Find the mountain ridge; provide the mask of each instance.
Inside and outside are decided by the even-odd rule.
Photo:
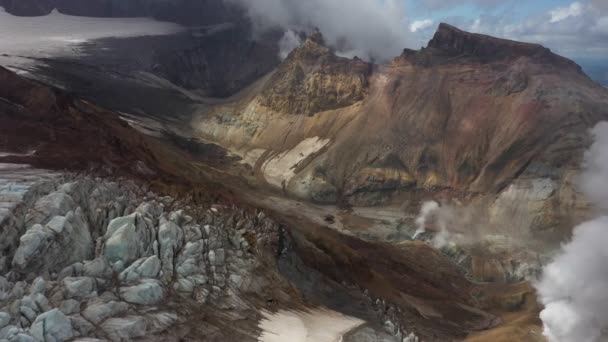
[[[466,32],[454,26],[444,23],[440,23],[436,32],[424,50],[431,49],[442,51],[450,58],[462,56],[471,56],[485,63],[503,59],[507,60],[522,57],[529,57],[540,62],[553,64],[559,67],[573,67],[583,71],[575,62],[551,52],[551,50],[539,44],[522,42],[506,39],[493,37],[488,35]]]
[[[346,202],[354,205],[387,203],[417,191],[447,191],[467,197],[485,195],[497,196],[524,179],[549,179],[556,183],[554,198],[572,190],[567,175],[580,167],[580,157],[590,142],[587,132],[596,122],[608,118],[608,91],[588,78],[574,62],[554,54],[539,45],[519,43],[468,33],[441,24],[437,33],[425,49],[399,57],[385,65],[370,65],[368,72],[360,74],[353,68],[325,83],[314,81],[329,74],[322,71],[329,62],[345,65],[362,61],[327,57],[308,60],[305,68],[300,68],[302,60],[296,58],[320,47],[309,40],[294,51],[278,68],[281,80],[290,80],[292,87],[281,86],[280,91],[272,91],[277,84],[269,80],[244,93],[248,95],[199,113],[192,126],[206,139],[220,143],[250,161],[255,173],[268,182],[294,196],[326,203]],[[350,101],[325,107],[312,105],[336,97],[340,92],[336,89],[360,89],[359,96]],[[546,210],[557,213],[563,209],[560,199]],[[303,104],[294,108],[293,99],[306,93]],[[486,58],[487,52],[507,50],[497,58]],[[466,58],[454,59],[461,51],[470,52]],[[553,219],[542,219],[545,225],[552,225]],[[361,80],[357,88],[352,86],[352,80]],[[314,89],[304,93],[300,89]],[[418,63],[418,59],[431,62]],[[275,177],[284,172],[287,176]],[[269,91],[274,96],[268,100]]]

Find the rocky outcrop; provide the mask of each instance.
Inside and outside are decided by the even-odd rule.
[[[317,32],[309,37],[301,47],[295,49],[280,66],[276,72],[269,80],[259,99],[260,104],[275,111],[291,114],[300,114],[311,115],[324,111],[349,106],[363,99],[366,95],[368,83],[368,77],[371,71],[371,65],[359,59],[349,59],[337,57],[329,48],[325,46],[321,34]]]
[[[146,213],[137,212],[129,216],[118,218],[111,221],[104,236],[104,256],[110,263],[119,265],[118,268],[122,268],[125,265],[129,265],[140,258],[152,253],[152,243],[155,233],[154,228],[153,217],[150,212]]]
[[[490,63],[500,61],[505,62],[514,61],[520,58],[528,58],[540,63],[545,63],[556,68],[570,68],[582,72],[581,68],[572,61],[553,53],[549,49],[537,44],[526,43],[497,38],[485,35],[466,32],[445,23],[441,23],[433,38],[429,42],[426,48],[419,51],[405,50],[401,57],[419,65],[431,66],[443,63],[469,63],[473,62],[484,63]]]
[[[0,187],[0,232],[4,238],[0,241],[0,249],[5,252],[0,256],[0,272],[7,272],[8,268],[12,261],[7,256],[14,254],[19,244],[20,238],[25,232],[25,228],[20,221],[15,220],[15,213],[24,216],[27,208],[33,205],[35,201],[41,197],[41,195],[49,192],[53,188],[54,180],[61,178],[60,174],[45,170],[32,170],[21,165],[16,165],[4,164],[2,169],[3,173],[2,177],[4,181]]]
[[[469,330],[492,325],[493,316],[475,310],[470,291],[472,286],[455,267],[425,244],[415,245],[402,254],[392,248],[345,237],[324,228],[303,225],[301,229],[288,229],[258,210],[226,205],[201,205],[187,197],[181,200],[152,193],[143,183],[122,179],[113,180],[65,173],[49,177],[50,171],[29,170],[40,177],[20,189],[24,195],[7,210],[0,234],[0,241],[12,240],[16,247],[3,250],[4,263],[0,277],[0,338],[16,341],[36,339],[42,341],[63,341],[71,339],[95,339],[117,341],[136,339],[159,340],[172,336],[188,339],[214,338],[220,340],[256,341],[260,333],[257,327],[263,312],[276,309],[293,310],[321,303],[351,316],[350,321],[364,320],[370,323],[363,335],[378,333],[386,341],[398,341],[413,333],[431,341],[464,336]],[[418,312],[402,308],[418,307],[421,303],[440,313],[433,321],[422,319]],[[22,238],[40,230],[48,237],[45,247],[30,248],[33,240]],[[75,244],[79,229],[88,232],[90,243]],[[80,222],[67,219],[71,213],[80,213]],[[0,185],[11,181],[0,171]],[[369,276],[373,270],[382,276]],[[71,228],[73,234],[61,236]],[[363,255],[379,255],[369,259]],[[428,272],[440,268],[442,272]]]
[[[60,311],[58,309],[54,309],[39,315],[33,323],[30,329],[31,336],[40,341],[63,341],[71,339],[74,335],[70,320]]]
[[[180,86],[190,89],[195,89],[205,96],[214,97],[226,97],[239,91],[273,70],[280,63],[278,47],[280,32],[272,31],[252,39],[249,26],[241,24],[225,24],[215,27],[203,28],[193,33],[196,37],[187,44],[177,49],[166,49],[160,46],[154,55],[154,64],[151,68],[154,73],[163,77]]]
[[[90,258],[93,242],[88,226],[81,210],[75,212],[69,210],[65,216],[53,216],[45,226],[34,224],[20,239],[20,243],[13,260],[13,268],[18,271],[42,273],[52,271],[57,271],[72,263]],[[65,250],[73,251],[70,255],[65,255]]]
[[[42,185],[31,187],[28,196],[38,197],[29,202],[19,201],[24,210],[11,209],[3,224],[11,222],[15,227],[1,231],[2,242],[14,231],[23,232],[15,250],[3,250],[3,257],[13,262],[4,266],[1,276],[2,294],[0,301],[1,322],[0,338],[12,340],[64,341],[74,338],[98,338],[116,341],[160,334],[188,322],[182,308],[160,309],[156,306],[188,299],[212,307],[216,305],[232,310],[250,310],[242,296],[262,296],[269,291],[281,291],[282,283],[272,283],[256,254],[268,248],[272,256],[278,232],[277,227],[261,215],[255,217],[231,210],[202,212],[195,219],[181,210],[171,211],[178,204],[174,199],[144,193],[134,182],[113,182],[79,176],[68,181],[61,178],[49,180],[48,193],[35,193]]]

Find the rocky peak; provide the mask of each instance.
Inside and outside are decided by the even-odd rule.
[[[485,35],[467,32],[445,23],[441,23],[438,28],[434,36],[428,44],[428,48],[432,48],[440,50],[454,56],[464,54],[483,56],[497,55],[502,56],[516,55],[529,56],[539,56],[551,52],[549,50],[540,45],[519,42],[497,38]]]
[[[368,79],[372,65],[357,58],[353,59],[343,58],[336,55],[333,50],[324,44],[324,39],[321,33],[317,31],[308,37],[302,45],[291,52],[287,59],[282,63],[259,98],[261,104],[275,111],[293,114],[302,114],[311,115],[320,112],[349,106],[363,99],[367,93]]]
[[[308,35],[307,40],[308,41],[310,41],[316,43],[316,44],[326,46],[325,38],[324,37],[322,33],[317,28],[312,34]]]
[[[286,64],[292,63],[317,64],[320,60],[330,58],[334,55],[331,49],[325,45],[325,41],[322,32],[316,31],[307,37],[303,44],[291,52],[286,61]]]
[[[581,68],[571,60],[555,54],[549,49],[538,44],[527,43],[498,38],[481,34],[467,32],[446,23],[441,23],[435,34],[426,47],[419,51],[405,49],[401,57],[419,64],[432,65],[448,61],[455,62],[471,61],[485,63],[501,61],[511,61],[523,57],[536,61],[562,68],[573,68],[580,72]]]

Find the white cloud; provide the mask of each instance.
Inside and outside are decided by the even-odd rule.
[[[410,26],[410,30],[411,32],[415,32],[428,28],[432,26],[434,22],[430,19],[425,19],[423,20],[418,20],[413,22]]]
[[[566,7],[560,7],[553,10],[549,12],[551,17],[550,22],[555,23],[566,19],[572,17],[577,17],[581,15],[583,11],[583,6],[578,2],[573,2],[570,6]]]
[[[409,34],[405,21],[404,1],[399,0],[252,0],[223,0],[237,4],[244,8],[258,30],[280,27],[286,30],[292,29],[308,31],[317,28],[322,32],[327,42],[333,46],[338,48],[342,55],[352,56],[356,55],[362,58],[386,60],[399,55],[409,39]]]
[[[493,16],[483,15],[475,19],[468,20],[464,18],[453,18],[447,21],[466,30],[519,41],[542,44],[557,53],[575,59],[580,57],[602,59],[608,54],[608,13],[605,6],[596,4],[596,0],[589,0],[574,3],[566,7],[552,9],[540,14],[517,20],[510,16],[504,15]]]

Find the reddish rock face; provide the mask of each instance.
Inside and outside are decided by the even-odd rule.
[[[474,60],[485,63],[501,61],[505,62],[512,61],[522,57],[527,57],[543,63],[554,65],[558,67],[569,67],[581,70],[580,67],[573,62],[561,56],[554,54],[548,49],[538,44],[533,44],[501,39],[485,35],[466,32],[442,22],[434,36],[428,44],[427,48],[422,50],[419,54],[426,55],[437,55],[434,57],[444,57],[443,60],[448,59],[452,59],[448,62],[453,63],[459,60],[470,61]]]
[[[286,188],[302,196],[308,183],[323,184],[322,192],[332,188],[340,199],[360,201],[367,196],[389,198],[397,189],[447,189],[461,194],[498,193],[518,177],[532,177],[562,179],[564,171],[578,168],[581,154],[589,143],[588,129],[599,121],[608,119],[608,91],[588,78],[575,63],[539,45],[522,43],[465,32],[443,23],[426,48],[419,51],[407,50],[388,65],[371,65],[361,61],[336,57],[330,49],[311,38],[289,56],[270,80],[254,89],[238,103],[213,108],[214,117],[228,115],[224,120],[231,125],[229,131],[222,131],[215,120],[211,126],[203,119],[200,128],[203,133],[229,146],[249,140],[249,146],[279,152],[291,150],[306,138],[318,137],[332,141],[324,150],[298,164],[295,177],[286,183]],[[307,118],[292,119],[294,113],[308,114]],[[246,127],[255,127],[254,134],[247,133]],[[256,163],[263,168],[263,160]],[[274,153],[264,155],[271,159]],[[238,130],[243,121],[243,131]]]

